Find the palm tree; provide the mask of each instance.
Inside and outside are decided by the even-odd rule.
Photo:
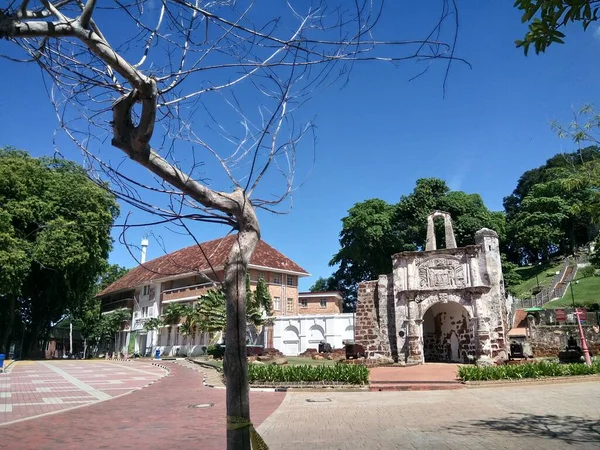
[[[210,343],[213,344],[222,338],[226,323],[226,302],[224,292],[220,289],[216,290],[210,290],[205,294],[200,297],[194,308],[194,312],[195,324],[200,332],[216,333]]]

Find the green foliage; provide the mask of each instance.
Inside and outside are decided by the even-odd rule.
[[[592,266],[591,265],[589,266],[583,267],[578,270],[577,275],[578,278],[586,278],[595,276],[596,269]]]
[[[600,151],[595,147],[588,147],[580,151],[566,154],[557,154],[540,167],[527,171],[521,176],[513,193],[504,199],[507,226],[506,247],[508,259],[515,263],[536,263],[540,260],[547,260],[556,255],[569,255],[577,248],[587,243],[597,232],[597,227],[593,225],[592,206],[597,195],[591,182],[581,183],[574,182],[574,178],[581,178],[580,174],[587,162],[595,161],[600,155]]]
[[[144,324],[144,330],[149,331],[147,332],[159,329],[160,327],[164,325],[164,324],[161,318],[149,318]]]
[[[508,261],[505,254],[501,254],[501,259],[503,276],[504,280],[505,289],[513,295],[517,295],[517,286],[522,282],[522,278],[517,269],[518,265]]]
[[[251,364],[248,368],[248,375],[249,383],[301,383],[305,382],[336,383],[360,385],[368,384],[369,371],[365,366],[359,365],[350,365],[343,364],[312,366],[310,365],[284,366],[272,365],[255,365]]]
[[[32,158],[27,153],[10,149],[0,149],[0,291],[0,297],[10,300],[0,302],[0,328],[2,332],[0,348],[9,341],[13,323],[17,322],[25,328],[26,352],[46,335],[52,323],[57,321],[69,311],[76,309],[94,295],[98,277],[103,273],[111,246],[110,229],[118,213],[118,206],[114,198],[104,189],[88,179],[84,170],[72,162],[45,158]]]
[[[338,290],[337,281],[331,276],[327,278],[319,277],[315,282],[309,289],[310,292],[323,292],[334,291]]]
[[[221,345],[209,345],[206,351],[207,354],[212,356],[216,359],[220,359],[224,357],[225,351],[225,346]]]
[[[221,332],[225,329],[226,323],[226,302],[225,295],[222,290],[209,290],[207,293],[200,297],[194,308],[195,320],[196,325],[200,331],[212,333],[213,332]]]
[[[458,377],[464,381],[481,381],[494,380],[517,379],[549,377],[571,376],[580,375],[588,375],[600,373],[600,362],[596,361],[590,366],[583,364],[576,363],[568,364],[562,364],[554,362],[534,362],[530,363],[498,366],[480,367],[470,365],[460,366],[458,372]]]
[[[522,23],[528,23],[528,31],[523,40],[516,40],[516,45],[523,48],[526,56],[530,47],[533,43],[536,54],[545,52],[546,48],[553,43],[564,43],[565,34],[558,30],[568,24],[578,22],[582,24],[584,31],[593,22],[598,21],[598,3],[594,0],[516,0],[514,6],[524,13],[521,19]]]
[[[178,303],[169,303],[164,307],[162,311],[161,318],[162,322],[166,325],[170,325],[171,326],[180,324],[183,318],[185,318],[189,310],[184,304]]]
[[[131,270],[116,264],[110,264],[105,270],[102,274],[100,278],[98,291],[101,291],[109,286],[113,283],[121,278],[127,274]]]
[[[116,333],[121,330],[124,322],[131,320],[131,311],[127,309],[120,309],[101,315],[98,327],[98,333],[99,341],[107,342],[112,340]]]

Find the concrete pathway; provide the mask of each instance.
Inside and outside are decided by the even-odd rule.
[[[289,392],[279,409],[264,422],[258,429],[271,450],[314,449],[369,449],[474,449],[600,449],[600,383],[581,382],[571,384],[558,383],[529,386],[508,386],[489,388],[411,392],[319,393]]]
[[[202,373],[171,362],[163,362],[164,366],[170,369],[170,374],[158,380],[146,388],[106,401],[97,402],[88,406],[0,427],[0,449],[51,450],[88,450],[104,448],[133,449],[187,449],[222,450],[226,448],[225,431],[225,390],[208,388],[202,385]],[[250,396],[252,419],[257,426],[279,406],[285,394],[252,392]],[[127,368],[148,371],[148,364],[133,362],[111,363],[113,370],[125,373]],[[203,405],[213,405],[206,408],[197,407]]]

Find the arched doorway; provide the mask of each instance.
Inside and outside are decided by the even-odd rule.
[[[436,303],[429,308],[423,316],[423,351],[425,362],[468,362],[468,355],[474,352],[474,337],[468,312],[464,307],[454,301],[445,303]]]

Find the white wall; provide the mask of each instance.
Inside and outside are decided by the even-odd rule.
[[[350,313],[344,314],[310,315],[290,316],[279,316],[274,319],[273,328],[273,346],[286,355],[295,356],[309,348],[317,349],[320,342],[324,341],[334,348],[342,348],[344,340],[352,340],[354,336],[354,316]]]

